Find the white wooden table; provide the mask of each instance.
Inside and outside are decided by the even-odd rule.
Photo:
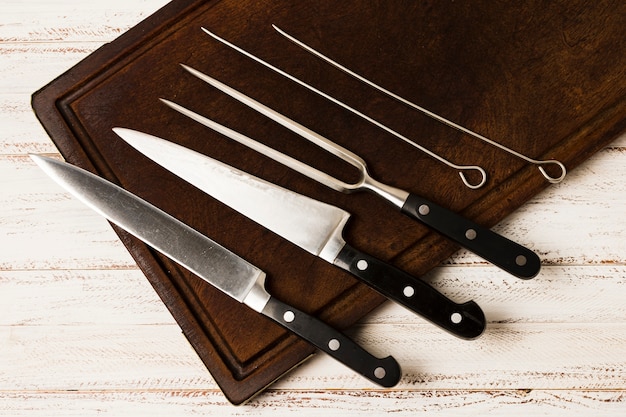
[[[336,412],[346,416],[377,416],[387,412],[405,416],[625,416],[626,411],[626,134],[572,173],[560,184],[551,187],[497,227],[498,231],[535,249],[545,264],[539,277],[527,282],[516,280],[465,252],[459,252],[449,262],[430,273],[428,279],[458,301],[474,299],[482,306],[489,320],[485,335],[473,342],[459,341],[388,302],[353,329],[352,335],[374,353],[394,355],[403,366],[403,378],[396,388],[382,391],[325,356],[316,356],[245,405],[237,408],[227,402],[178,327],[107,222],[60,190],[31,161],[27,153],[59,154],[31,111],[30,95],[104,43],[110,41],[165,4],[166,0],[117,0],[97,1],[61,0],[1,0],[0,31],[0,416],[92,416],[283,415],[318,416]]]

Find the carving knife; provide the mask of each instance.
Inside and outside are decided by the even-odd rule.
[[[33,159],[49,176],[92,209],[165,255],[228,295],[290,330],[347,366],[375,383],[385,387],[395,386],[401,374],[399,365],[392,356],[381,359],[376,358],[346,336],[323,322],[272,297],[265,289],[266,273],[175,218],[129,192],[93,174],[67,163],[41,156],[31,155]]]
[[[509,239],[419,195],[381,183],[370,176],[364,161],[352,152],[244,94],[205,74],[186,65],[181,65],[190,73],[228,95],[351,164],[361,172],[361,180],[355,184],[347,184],[327,175],[319,176],[308,166],[294,159],[287,165],[299,172],[331,188],[344,192],[351,192],[357,190],[364,190],[372,192],[389,201],[404,214],[422,223],[502,269],[519,278],[528,279],[535,277],[539,272],[542,260],[533,251]],[[272,158],[277,159],[277,152],[266,152],[267,149],[251,144],[254,140],[239,134],[235,140]],[[163,100],[169,106],[203,124],[210,127],[203,117],[198,115],[194,116],[191,111],[167,101]],[[287,159],[279,156],[281,164]]]
[[[381,293],[444,329],[461,338],[470,339],[477,337],[484,331],[485,317],[479,306],[473,301],[457,304],[420,279],[356,249],[347,244],[342,236],[343,229],[351,214],[346,211],[285,189],[269,182],[258,178],[197,152],[174,143],[145,133],[123,128],[114,128],[115,132],[130,145],[152,160],[206,193],[261,225],[309,252],[349,272]]]

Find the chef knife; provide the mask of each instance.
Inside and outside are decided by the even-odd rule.
[[[485,328],[485,317],[479,306],[473,301],[457,304],[420,279],[356,249],[347,244],[342,236],[343,228],[351,215],[346,211],[285,189],[177,144],[145,133],[123,128],[113,128],[118,135],[141,153],[196,187],[282,237],[311,253],[353,274],[384,295],[459,337],[469,339],[478,337]]]
[[[385,387],[395,386],[401,375],[399,365],[392,356],[381,359],[374,357],[349,338],[323,322],[272,297],[265,289],[266,274],[256,267],[180,221],[131,193],[93,174],[67,163],[44,157],[32,155],[33,160],[52,178],[89,207],[120,227],[180,264],[221,291],[295,333],[342,363],[375,383]]]

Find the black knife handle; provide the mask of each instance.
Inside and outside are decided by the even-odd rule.
[[[426,199],[410,193],[401,210],[405,214],[425,224],[481,257],[517,277],[524,279],[530,279],[537,275],[541,266],[540,258],[531,250],[467,219]]]
[[[463,339],[472,339],[478,337],[483,331],[485,327],[485,316],[480,307],[473,301],[469,301],[463,304],[457,304],[423,281],[393,266],[359,251],[346,243],[335,260],[334,264],[348,271],[388,298],[400,304],[442,328]]]
[[[401,375],[400,367],[396,360],[390,356],[383,359],[376,358],[342,333],[323,322],[307,314],[292,307],[271,296],[261,313],[270,318],[309,342],[332,357],[373,382],[384,387],[391,387],[397,384]]]

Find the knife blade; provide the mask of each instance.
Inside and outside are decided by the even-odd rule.
[[[538,275],[541,265],[541,261],[538,255],[529,249],[438,204],[419,195],[395,188],[377,181],[369,175],[365,161],[352,152],[342,147],[319,134],[225,84],[191,67],[181,64],[190,73],[228,95],[344,160],[359,169],[362,177],[356,184],[347,184],[329,176],[322,178],[310,175],[312,171],[308,165],[293,163],[289,166],[331,188],[344,192],[351,192],[357,190],[365,190],[377,194],[397,207],[402,213],[440,233],[456,243],[511,274],[522,279],[529,279]],[[250,147],[252,139],[239,135],[239,142]],[[204,124],[201,117],[192,117]],[[189,110],[183,113],[191,117]],[[271,157],[276,156],[275,151]],[[176,110],[181,111],[180,106]]]
[[[114,128],[115,133],[139,152],[186,181],[247,217],[312,254],[349,272],[386,296],[460,338],[471,339],[479,336],[485,328],[485,317],[479,306],[473,301],[457,304],[423,281],[381,260],[360,251],[346,243],[342,235],[344,228],[351,214],[336,207],[290,191],[175,143],[138,131],[122,128]]]
[[[151,204],[131,193],[91,173],[67,163],[46,157],[31,155],[32,159],[54,180],[89,207],[112,222],[181,265],[221,291],[293,332],[371,381],[385,387],[395,386],[401,376],[400,367],[391,355],[383,359],[376,358],[342,333],[323,322],[271,296],[265,289],[266,273],[197,231]]]

